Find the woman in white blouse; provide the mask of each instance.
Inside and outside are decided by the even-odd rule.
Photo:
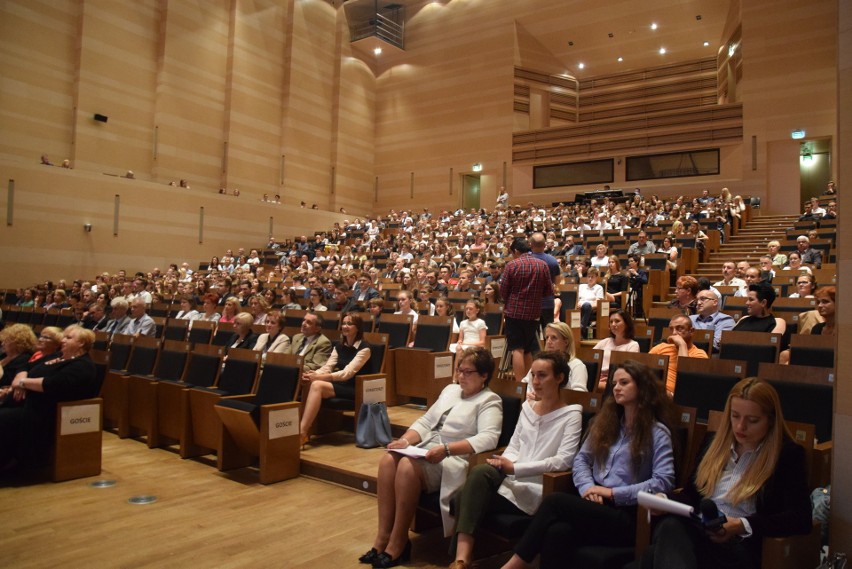
[[[450,500],[464,483],[468,466],[467,455],[491,450],[496,447],[502,426],[502,407],[500,397],[487,388],[495,364],[490,352],[483,348],[473,348],[463,353],[455,372],[456,383],[452,383],[444,389],[435,404],[399,438],[388,445],[389,450],[419,447],[422,458],[414,458],[395,452],[388,452],[380,461],[377,480],[378,532],[372,548],[359,558],[359,562],[379,567],[393,567],[409,560],[411,547],[408,532],[422,491],[432,492],[440,491],[441,512],[445,536],[451,535],[455,523],[449,513]]]
[[[369,344],[363,341],[363,321],[359,315],[348,313],[343,318],[341,324],[341,340],[334,348],[326,363],[317,370],[303,372],[302,381],[307,391],[307,396],[303,394],[305,404],[300,426],[301,440],[303,447],[310,439],[310,430],[320,408],[322,400],[334,397],[355,400],[355,376],[369,360],[371,352]]]
[[[606,254],[607,250],[607,246],[603,244],[599,244],[596,248],[596,255],[591,258],[591,266],[596,268],[605,270],[609,263],[609,258]]]
[[[471,471],[459,496],[455,540],[455,559],[449,569],[467,569],[471,566],[475,532],[485,515],[534,515],[542,501],[543,473],[569,470],[579,445],[582,423],[582,409],[580,405],[569,406],[562,402],[559,391],[568,381],[570,373],[564,356],[560,352],[548,351],[538,353],[531,367],[532,382],[539,400],[524,402],[514,433],[508,446],[501,456],[488,459],[487,464],[477,466]]]

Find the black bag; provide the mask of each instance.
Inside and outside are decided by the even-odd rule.
[[[381,446],[385,446],[392,441],[391,429],[386,407],[384,402],[377,403],[363,403],[359,411],[357,426],[355,435],[356,439],[356,446],[363,448],[373,448]]]

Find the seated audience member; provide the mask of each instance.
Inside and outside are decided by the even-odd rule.
[[[253,349],[261,352],[265,355],[267,353],[289,353],[290,345],[290,338],[282,332],[282,313],[278,310],[270,310],[265,321],[266,332],[259,336]]]
[[[687,518],[673,515],[664,517],[655,528],[653,545],[644,555],[642,567],[661,569],[677,568],[690,569],[723,567],[741,569],[756,569],[761,567],[762,541],[764,537],[780,537],[809,533],[812,527],[811,507],[807,485],[804,449],[795,442],[785,424],[778,395],[772,386],[756,378],[746,378],[735,385],[728,397],[721,426],[707,447],[687,488],[678,498],[698,509],[703,500],[712,500],[724,518],[718,529],[704,529]]]
[[[776,275],[771,256],[767,255],[762,255],[759,260],[760,280],[771,284]]]
[[[103,328],[108,321],[104,307],[100,302],[94,302],[89,305],[88,309],[85,313],[83,319],[82,326],[87,329],[94,330],[99,330]],[[61,330],[59,330],[60,336],[61,338]]]
[[[319,313],[306,313],[301,324],[301,331],[293,336],[290,347],[289,353],[303,356],[303,371],[309,371],[317,370],[326,363],[332,351],[331,341],[321,333],[323,320]]]
[[[598,284],[599,270],[593,267],[588,269],[586,276],[587,282],[583,283],[578,286],[576,307],[581,313],[581,336],[585,338],[596,310],[598,302],[604,299],[604,291],[602,286]]]
[[[0,354],[0,388],[10,386],[16,374],[25,369],[35,350],[38,341],[30,326],[23,324],[14,324],[0,331],[0,343],[2,343],[2,354]]]
[[[34,365],[41,362],[45,362],[56,357],[59,357],[62,344],[63,332],[61,328],[53,326],[49,326],[42,329],[38,337],[36,345],[36,350],[28,362],[28,369]]]
[[[790,270],[804,272],[802,273],[812,274],[811,268],[803,263],[803,257],[799,251],[791,251],[788,256],[787,260],[788,264],[782,268],[785,270]]]
[[[435,316],[453,317],[453,321],[452,334],[460,334],[460,327],[458,322],[454,316],[455,312],[455,309],[453,305],[446,296],[440,296],[435,302]]]
[[[500,293],[500,287],[499,282],[495,281],[490,282],[486,283],[483,289],[483,300],[486,304],[497,305],[501,305],[504,303]],[[555,310],[555,315],[559,312]]]
[[[307,393],[302,395],[305,403],[300,426],[301,442],[303,446],[310,441],[310,430],[319,411],[322,400],[334,397],[355,400],[355,377],[369,360],[371,353],[370,345],[363,338],[362,320],[359,315],[350,313],[343,316],[341,324],[341,335],[340,342],[335,344],[328,359],[319,369],[304,372],[302,380]]]
[[[593,347],[604,351],[599,380],[599,389],[605,389],[609,376],[609,362],[612,351],[640,353],[640,346],[634,339],[634,322],[631,316],[625,311],[620,309],[611,313],[609,317],[610,336],[601,340]]]
[[[196,308],[196,300],[193,295],[185,294],[180,297],[180,304],[181,310],[173,317],[176,319],[190,320],[191,321],[199,318],[200,314]]]
[[[377,479],[378,531],[372,548],[359,558],[360,562],[380,568],[393,567],[410,560],[411,543],[409,539],[409,531],[421,492],[440,492],[441,512],[445,537],[451,535],[455,523],[449,512],[451,500],[465,482],[468,466],[468,455],[493,450],[499,439],[503,417],[500,397],[487,388],[494,369],[494,358],[485,348],[472,348],[461,355],[455,373],[456,382],[445,387],[435,404],[399,438],[388,445],[389,450],[416,446],[428,450],[422,459],[409,457],[389,451],[380,460]]]
[[[249,297],[248,304],[249,312],[252,316],[254,320],[254,324],[260,325],[264,324],[270,307],[267,301],[261,294],[254,294]]]
[[[735,324],[734,320],[731,316],[724,313],[719,310],[721,297],[715,289],[700,290],[696,297],[697,314],[690,316],[694,329],[703,330],[714,330],[713,347],[713,351],[718,352],[721,341],[722,332],[726,330],[732,330]]]
[[[144,336],[154,337],[156,334],[156,325],[153,319],[146,312],[146,302],[140,297],[135,297],[130,304],[130,317],[131,319],[126,328],[126,333],[137,337]]]
[[[649,240],[646,232],[643,230],[638,233],[637,242],[632,243],[629,247],[627,253],[629,255],[637,254],[641,256],[647,255],[655,253],[657,249],[653,241]]]
[[[607,246],[604,244],[600,244],[596,246],[595,252],[595,256],[591,257],[590,261],[592,267],[598,269],[599,271],[606,270],[609,263],[609,258],[606,253],[607,253]]]
[[[660,382],[649,368],[636,362],[626,361],[613,373],[612,396],[605,399],[601,410],[591,422],[588,433],[573,462],[573,478],[578,494],[554,493],[545,498],[526,531],[514,548],[514,556],[502,567],[506,569],[527,568],[540,555],[540,566],[544,569],[568,567],[576,549],[585,545],[628,547],[635,543],[637,492],[666,493],[673,488],[675,477],[675,463],[672,443],[673,407]]]
[[[311,312],[321,312],[329,310],[323,303],[325,291],[322,287],[317,286],[310,289],[308,296],[309,302],[305,309]]]
[[[789,295],[789,298],[813,298],[816,287],[816,282],[814,276],[810,274],[803,273],[798,275],[796,281],[796,292]]]
[[[770,309],[776,298],[775,289],[770,285],[759,283],[750,285],[746,303],[747,315],[741,317],[732,330],[739,331],[770,332],[783,334],[786,330],[786,322],[781,318],[775,318]]]
[[[787,263],[787,255],[780,252],[780,242],[776,240],[771,240],[767,244],[768,255],[772,258],[772,262],[773,266],[780,268],[785,266]]]
[[[817,311],[824,321],[816,324],[810,329],[810,334],[815,335],[836,335],[835,309],[835,301],[836,287],[832,286],[825,286],[816,290],[814,296],[817,302]]]
[[[722,270],[722,279],[714,283],[713,286],[717,287],[722,286],[734,286],[742,288],[746,288],[746,284],[744,280],[736,276],[737,272],[736,264],[730,260],[723,263]]]
[[[217,310],[219,298],[215,293],[206,293],[203,298],[203,303],[202,305],[203,311],[199,313],[196,320],[218,322],[220,319],[221,315]]]
[[[485,345],[485,338],[487,334],[487,326],[481,317],[482,305],[477,299],[471,299],[465,304],[464,311],[466,317],[459,325],[459,333],[458,342],[450,345],[450,350],[454,353],[463,353],[466,349],[474,347],[481,347]]]
[[[676,284],[675,297],[672,301],[668,303],[668,307],[677,309],[687,316],[693,315],[697,313],[696,298],[698,290],[698,282],[693,276],[682,276],[677,279]]]
[[[563,384],[563,388],[579,391],[588,391],[588,371],[583,361],[576,357],[573,334],[569,326],[565,323],[554,322],[546,326],[544,331],[545,343],[545,350],[551,352],[558,352],[564,356],[568,369],[568,380]],[[532,384],[532,372],[530,371],[522,380],[527,385],[527,398],[535,400],[536,396],[535,388]]]
[[[6,470],[16,463],[21,466],[39,466],[47,462],[55,430],[56,406],[60,402],[96,397],[100,388],[94,364],[87,354],[95,339],[95,333],[73,324],[64,330],[60,357],[40,361],[29,370],[17,374],[6,397],[14,400],[18,405],[0,407],[0,432],[4,433],[0,440],[0,469]]]
[[[581,406],[564,404],[559,394],[560,388],[567,388],[571,373],[562,352],[547,351],[536,354],[532,364],[530,385],[535,388],[536,399],[525,401],[513,435],[507,448],[501,455],[488,459],[487,463],[474,467],[468,476],[458,498],[454,544],[455,558],[450,569],[467,569],[471,567],[475,533],[484,518],[495,514],[534,515],[542,501],[543,472],[567,471],[571,466],[579,444],[582,424]]]
[[[228,348],[253,349],[258,339],[258,335],[254,333],[252,329],[253,323],[253,319],[250,313],[246,312],[241,312],[234,318],[233,327],[235,331],[229,339],[226,345]]]
[[[745,272],[745,279],[746,287],[736,290],[734,296],[737,297],[747,297],[748,286],[762,282],[760,269],[757,267],[749,267]]]
[[[606,297],[607,301],[611,303],[611,308],[618,308],[622,306],[622,297],[628,296],[629,278],[629,271],[622,269],[620,261],[615,255],[609,257],[607,269],[604,276]]]
[[[218,322],[221,324],[233,323],[237,315],[241,313],[243,310],[242,306],[239,300],[236,296],[229,296],[224,302],[223,308]]]
[[[129,328],[131,321],[131,317],[127,314],[129,307],[128,301],[121,297],[113,299],[110,303],[111,310],[109,319],[104,328],[111,339],[116,334],[130,334]]]
[[[802,262],[805,265],[818,269],[820,269],[822,264],[822,251],[810,247],[810,241],[808,237],[804,235],[797,236],[797,250],[801,256]]]
[[[678,357],[708,358],[708,354],[693,344],[693,326],[691,318],[685,315],[676,315],[670,320],[669,327],[672,333],[665,341],[651,348],[649,354],[669,356],[669,364],[666,381],[666,390],[670,395],[674,393],[677,377]]]
[[[297,302],[299,295],[295,289],[291,288],[286,288],[282,290],[281,297],[282,306],[280,307],[284,310],[299,310],[303,307]]]

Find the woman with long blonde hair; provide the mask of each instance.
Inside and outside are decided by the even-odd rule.
[[[812,527],[810,501],[807,485],[804,449],[794,441],[785,424],[778,395],[771,385],[756,378],[746,378],[735,385],[728,396],[721,425],[700,461],[691,483],[682,498],[697,509],[709,499],[726,518],[714,530],[707,529],[679,516],[670,516],[662,519],[655,530],[655,544],[643,560],[643,567],[666,568],[708,568],[755,569],[761,566],[762,538],[809,533]]]

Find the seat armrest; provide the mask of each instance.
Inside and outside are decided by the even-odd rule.
[[[222,396],[219,400],[228,400],[239,401],[247,403],[251,403],[255,396],[254,394],[242,394],[240,395]]]
[[[570,471],[550,472],[543,474],[543,497],[558,492],[564,492],[574,494],[578,493],[573,481],[573,473]]]
[[[482,464],[486,464],[487,459],[491,458],[494,455],[501,455],[504,451],[506,447],[500,447],[493,450],[476,453],[468,455],[468,459],[469,469]]]

